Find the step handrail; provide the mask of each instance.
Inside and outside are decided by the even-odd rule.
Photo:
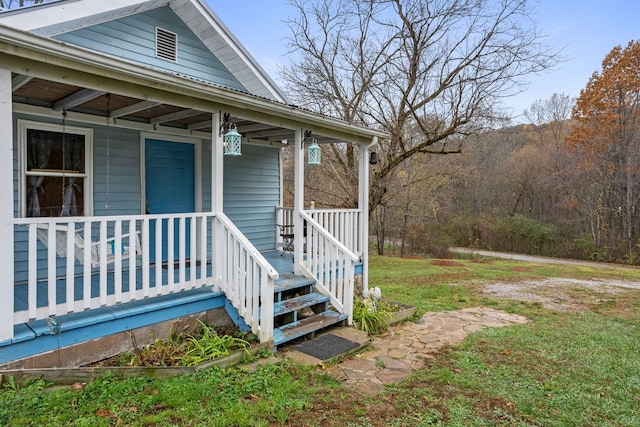
[[[299,212],[301,219],[306,222],[307,227],[306,240],[306,256],[299,263],[304,274],[316,280],[316,288],[322,293],[330,297],[332,305],[340,312],[348,316],[348,324],[352,324],[353,318],[353,306],[355,263],[359,261],[359,257],[338,240],[306,212]]]
[[[215,285],[225,293],[231,304],[251,329],[259,338],[261,343],[273,342],[274,281],[280,276],[274,268],[225,214],[216,213],[216,224],[220,227],[215,230],[214,250],[218,255],[213,257],[216,263],[214,267]]]

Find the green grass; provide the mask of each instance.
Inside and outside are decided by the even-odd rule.
[[[502,328],[490,328],[470,335],[461,345],[447,348],[404,382],[387,387],[379,395],[367,396],[344,387],[319,367],[304,367],[289,361],[268,364],[249,374],[242,366],[231,368],[212,368],[193,375],[161,380],[142,378],[122,379],[107,375],[79,389],[68,387],[52,387],[40,381],[18,386],[5,377],[5,385],[0,392],[0,425],[101,426],[121,425],[140,426],[361,426],[640,426],[640,291],[627,290],[601,298],[592,298],[583,311],[572,313],[553,312],[537,304],[497,299],[480,293],[479,283],[553,277],[598,278],[640,281],[640,270],[632,268],[601,268],[532,264],[510,261],[497,261],[405,259],[371,256],[370,286],[381,286],[383,297],[419,306],[420,312],[485,305],[526,315],[533,320],[526,324]],[[574,295],[587,298],[589,290],[576,289]]]
[[[460,346],[443,353],[425,369],[414,375],[411,380],[392,388],[395,395],[420,390],[420,396],[434,407],[439,418],[446,421],[446,425],[516,425],[573,426],[640,425],[640,338],[637,333],[638,323],[606,318],[590,313],[564,317],[562,326],[552,317],[536,322],[509,328],[490,329],[471,336]],[[455,404],[449,402],[453,396]]]
[[[50,391],[42,390],[42,381],[22,387],[6,387],[0,396],[0,425],[23,426],[108,426],[113,425],[166,426],[176,425],[243,426],[265,426],[283,423],[289,411],[303,409],[310,401],[312,389],[305,386],[313,375],[309,369],[286,361],[279,364],[266,365],[251,374],[239,369],[224,369],[215,367],[194,375],[161,380],[142,378],[121,379],[110,376],[103,377],[87,385],[84,389],[60,388]]]
[[[487,305],[509,310],[510,302],[492,300],[478,292],[476,284],[491,282],[508,282],[556,277],[566,278],[587,279],[599,278],[603,279],[640,281],[640,269],[631,267],[602,265],[597,267],[589,266],[545,264],[505,260],[489,260],[483,259],[463,260],[403,259],[371,255],[370,260],[369,287],[377,286],[382,289],[384,298],[417,306],[419,313],[430,311],[451,310],[482,305]]]

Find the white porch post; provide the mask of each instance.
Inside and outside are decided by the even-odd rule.
[[[221,122],[221,112],[216,112],[212,114],[212,141],[211,164],[211,212],[217,214],[223,212],[224,167],[223,140],[219,127]],[[211,251],[214,282],[214,289],[219,290],[221,285],[223,267],[224,239],[222,235],[223,229],[219,221],[214,220],[212,227],[212,244]]]
[[[212,202],[211,211],[215,213],[223,211],[223,184],[224,168],[223,139],[219,128],[221,116],[220,111],[212,114],[212,152],[211,165],[212,171],[211,180],[212,178],[211,187],[212,194],[211,196]]]
[[[294,145],[295,155],[294,182],[294,213],[293,217],[294,233],[294,274],[301,274],[300,264],[304,254],[303,224],[299,214],[304,208],[304,161],[303,138],[303,129],[298,129],[295,133],[295,141]]]
[[[11,71],[0,68],[0,181],[3,185],[0,185],[0,239],[6,248],[0,260],[0,341],[13,339],[14,321],[14,268],[13,199],[13,127],[12,104],[12,86]]]
[[[359,245],[362,253],[361,260],[363,265],[362,278],[362,287],[363,293],[368,293],[368,257],[369,217],[369,165],[368,161],[369,155],[369,147],[373,145],[377,144],[377,137],[373,137],[371,145],[365,146],[360,144],[359,163],[359,196],[358,200],[361,218],[359,226],[360,228],[359,232],[360,240]]]

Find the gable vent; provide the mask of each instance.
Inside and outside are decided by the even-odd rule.
[[[172,61],[177,61],[177,34],[158,27],[156,27],[156,57]]]

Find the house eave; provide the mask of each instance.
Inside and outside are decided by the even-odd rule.
[[[0,26],[0,55],[2,66],[16,73],[71,84],[77,84],[86,88],[124,94],[134,94],[142,99],[168,102],[187,108],[195,108],[211,112],[222,110],[247,119],[292,129],[304,129],[336,140],[368,145],[373,137],[388,138],[386,133],[350,124],[346,122],[256,96],[140,66],[116,58],[5,26]]]

